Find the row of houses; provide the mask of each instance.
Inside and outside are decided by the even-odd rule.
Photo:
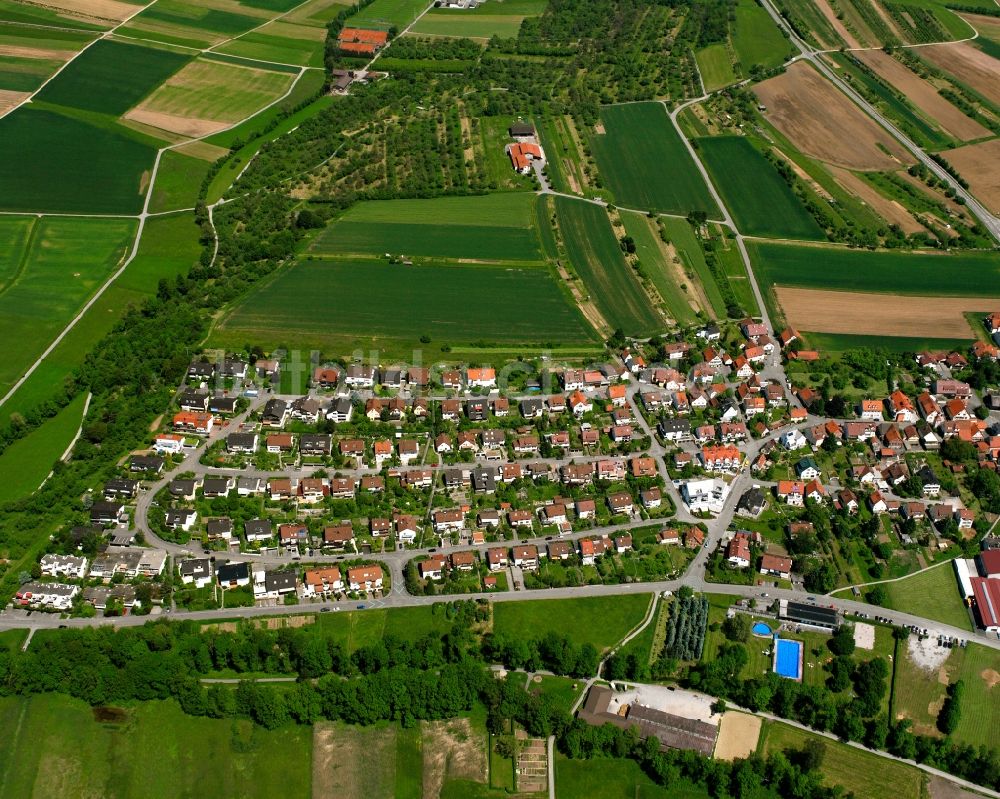
[[[300,581],[298,571],[289,569],[266,570],[263,565],[229,561],[217,565],[207,558],[193,558],[181,561],[178,567],[181,583],[197,588],[204,588],[216,581],[222,588],[229,589],[252,586],[256,600],[275,599],[297,593],[304,597],[335,597],[348,591],[359,592],[377,592],[384,589],[384,575],[381,565],[367,564],[349,567],[344,578],[340,567],[334,566],[306,570]]]

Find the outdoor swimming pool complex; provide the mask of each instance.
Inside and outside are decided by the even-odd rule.
[[[803,662],[803,642],[787,639],[783,639],[776,636],[774,640],[774,655],[773,670],[781,676],[798,681],[802,680]]]

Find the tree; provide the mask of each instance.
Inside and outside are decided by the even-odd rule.
[[[842,624],[837,629],[828,642],[828,647],[833,654],[840,656],[850,656],[855,650],[854,629],[852,625]]]
[[[722,624],[722,630],[727,639],[732,641],[745,642],[749,639],[751,627],[751,620],[748,615],[741,613],[735,613],[733,616],[726,618]]]
[[[946,735],[950,735],[956,730],[961,717],[961,702],[964,692],[964,684],[961,679],[948,686],[947,695],[937,718],[937,728]]]
[[[875,585],[865,593],[865,599],[871,604],[885,607],[889,600],[888,592],[883,585]]]

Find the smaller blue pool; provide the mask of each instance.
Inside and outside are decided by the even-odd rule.
[[[801,682],[802,674],[803,648],[802,642],[775,637],[773,670],[781,676]]]
[[[752,627],[752,633],[757,636],[764,637],[771,637],[773,631],[768,624],[761,622],[757,622]]]

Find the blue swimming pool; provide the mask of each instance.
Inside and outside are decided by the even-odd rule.
[[[757,622],[752,627],[752,634],[763,637],[770,637],[773,631],[768,624],[761,622]]]
[[[802,642],[786,639],[776,638],[773,670],[780,676],[800,681],[802,677],[802,660],[803,646]]]

